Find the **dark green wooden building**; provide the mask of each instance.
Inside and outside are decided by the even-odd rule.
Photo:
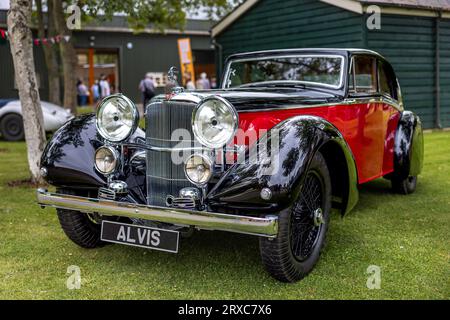
[[[219,69],[223,64],[223,60],[230,54],[239,52],[270,49],[317,47],[354,48],[366,48],[374,50],[385,56],[392,64],[399,78],[403,93],[406,107],[418,113],[421,117],[426,128],[443,127],[450,127],[450,0],[270,0],[247,0],[212,28],[212,33],[216,46]],[[380,29],[369,29],[366,24],[369,17],[373,17],[371,5],[376,4],[381,11],[380,18]]]

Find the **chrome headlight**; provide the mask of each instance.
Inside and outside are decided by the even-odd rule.
[[[139,114],[137,109],[133,102],[125,96],[121,94],[114,94],[103,99],[98,108],[96,122],[97,129],[100,135],[108,141],[119,142],[128,138],[137,128],[139,120]]]
[[[117,169],[119,161],[119,154],[116,149],[110,146],[102,146],[96,150],[95,155],[95,168],[101,173],[105,175],[111,174]]]
[[[212,162],[210,158],[204,155],[200,154],[192,154],[185,162],[185,174],[188,180],[194,184],[199,185],[203,185],[207,183],[211,177],[213,173]]]
[[[215,149],[220,148],[227,144],[234,137],[238,124],[238,115],[234,107],[226,100],[218,96],[213,96],[205,99],[197,106],[193,113],[192,122],[193,131],[195,136],[200,143],[207,147]]]

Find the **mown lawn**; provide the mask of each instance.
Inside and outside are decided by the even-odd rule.
[[[332,219],[327,246],[317,267],[307,278],[297,284],[285,284],[274,281],[266,274],[260,262],[257,238],[220,232],[198,232],[191,238],[182,240],[179,255],[117,245],[91,250],[79,248],[66,238],[59,226],[54,209],[41,210],[35,203],[34,189],[27,187],[8,187],[8,181],[28,178],[24,143],[7,143],[0,140],[0,298],[5,299],[194,299],[342,299],[450,299],[450,267],[449,260],[450,238],[450,131],[425,134],[426,161],[416,194],[409,196],[392,195],[389,190],[389,182],[381,179],[361,187],[360,201],[354,211],[343,219],[336,215]],[[82,279],[81,290],[66,289],[67,268],[71,265],[80,266]],[[381,267],[381,289],[369,290],[366,286],[367,277],[366,270],[370,264]]]

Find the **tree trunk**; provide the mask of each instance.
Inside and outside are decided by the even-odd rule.
[[[59,75],[59,68],[57,56],[57,52],[52,44],[46,45],[42,44],[46,64],[47,68],[48,77],[49,101],[60,106],[61,104],[60,82]],[[44,15],[42,9],[42,0],[36,0],[37,11],[38,29],[38,34],[39,38],[48,38],[52,37],[56,35],[54,23],[53,15],[51,14],[53,10],[53,1],[47,1],[47,36],[45,32]]]
[[[70,108],[73,114],[77,114],[76,105],[77,107],[76,80],[75,71],[77,60],[76,52],[72,43],[72,32],[67,28],[64,11],[61,0],[53,0],[53,17],[55,24],[56,31],[58,34],[71,37],[67,43],[63,38],[60,43],[60,56],[62,61],[64,72],[64,99],[63,104],[65,108]]]
[[[40,174],[40,158],[45,146],[46,138],[43,123],[43,115],[40,103],[40,98],[36,78],[32,44],[32,34],[29,27],[31,19],[32,0],[11,0],[7,18],[8,31],[10,40],[11,53],[13,58],[15,77],[20,97],[27,147],[28,159],[32,182],[37,183],[42,182]]]

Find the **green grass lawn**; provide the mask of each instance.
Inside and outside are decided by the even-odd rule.
[[[415,194],[408,196],[390,194],[389,181],[381,179],[362,186],[358,206],[344,219],[335,214],[332,218],[327,245],[318,264],[312,273],[302,281],[294,284],[279,283],[266,274],[260,261],[256,237],[219,232],[197,232],[191,239],[182,239],[178,255],[119,245],[89,250],[80,248],[68,240],[59,226],[54,209],[40,209],[35,203],[34,189],[27,187],[8,187],[8,181],[28,178],[25,144],[0,142],[0,298],[5,299],[124,299],[233,299],[438,299],[450,299],[450,266],[449,262],[450,236],[450,131],[425,134],[425,165]],[[80,290],[66,289],[67,269],[71,264],[81,268],[82,285]],[[381,267],[381,289],[369,290],[366,286],[367,277],[366,270],[370,264]]]

